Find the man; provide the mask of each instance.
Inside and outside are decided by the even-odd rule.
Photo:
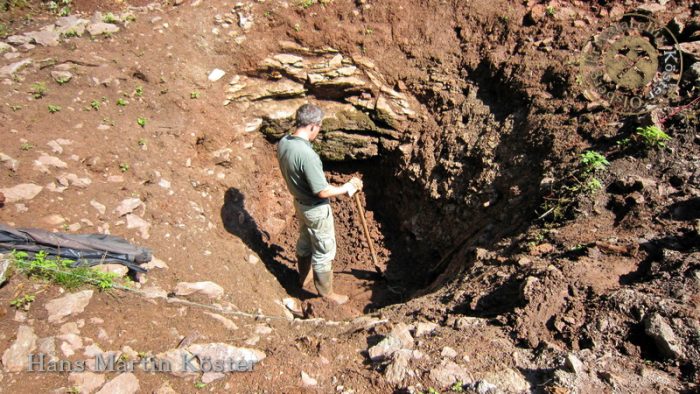
[[[277,156],[282,174],[288,189],[294,198],[295,211],[299,222],[300,232],[296,247],[299,277],[299,283],[302,288],[311,281],[313,267],[314,284],[320,296],[340,304],[347,302],[349,297],[333,292],[333,282],[332,262],[336,253],[336,246],[333,216],[329,199],[341,195],[352,195],[363,188],[363,184],[358,178],[352,178],[350,182],[338,187],[329,185],[324,175],[322,163],[319,156],[312,148],[311,143],[319,134],[324,113],[317,105],[304,104],[296,112],[295,129],[293,133],[282,138],[278,144]]]

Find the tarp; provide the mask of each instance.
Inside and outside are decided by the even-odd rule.
[[[150,249],[133,245],[124,239],[115,236],[102,234],[75,234],[55,233],[39,229],[15,228],[0,223],[0,253],[14,250],[23,251],[32,254],[43,251],[50,255],[72,260],[76,262],[73,266],[92,266],[104,263],[116,263],[121,264],[136,272],[147,272],[139,265],[149,262],[153,256]]]

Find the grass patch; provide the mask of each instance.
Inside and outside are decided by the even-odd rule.
[[[42,251],[36,253],[31,259],[26,252],[20,251],[13,251],[11,254],[17,271],[31,278],[41,279],[61,286],[69,290],[76,289],[88,285],[94,286],[104,291],[113,288],[116,283],[117,275],[112,273],[106,273],[95,270],[89,267],[72,267],[76,263],[71,260],[58,257],[50,257],[46,252]]]
[[[32,93],[33,98],[36,99],[40,99],[46,96],[46,95],[48,91],[46,84],[43,82],[36,82],[31,85],[31,89],[30,93]]]
[[[661,149],[666,147],[666,141],[671,140],[671,137],[658,127],[656,126],[649,126],[637,128],[637,135],[641,137],[642,141],[647,148]]]

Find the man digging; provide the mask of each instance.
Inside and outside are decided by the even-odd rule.
[[[350,181],[339,187],[330,185],[326,180],[320,158],[312,148],[311,143],[319,134],[324,113],[320,107],[310,104],[304,104],[296,111],[295,130],[291,135],[287,135],[279,141],[277,154],[280,168],[288,189],[294,198],[296,215],[299,221],[300,233],[296,246],[296,250],[299,278],[299,283],[302,288],[310,282],[313,268],[314,283],[319,295],[340,304],[348,302],[348,296],[333,292],[333,281],[332,262],[336,253],[336,246],[333,216],[329,199],[341,195],[352,196],[363,187],[362,181],[354,177]]]

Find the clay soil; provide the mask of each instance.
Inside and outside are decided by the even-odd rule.
[[[230,1],[164,2],[148,9],[145,1],[73,1],[73,9],[88,18],[94,11],[122,12],[136,5],[136,20],[111,37],[72,38],[55,47],[38,46],[22,56],[34,58],[35,66],[0,86],[0,151],[20,161],[18,169],[0,168],[0,188],[28,182],[45,186],[65,171],[93,179],[91,186],[55,193],[45,189],[30,201],[2,205],[0,221],[9,225],[67,231],[68,225],[79,223],[78,233],[109,232],[151,249],[169,268],[149,270],[142,287],[155,285],[170,292],[178,282],[214,281],[226,290],[222,299],[190,298],[200,306],[148,299],[125,291],[97,292],[84,313],[70,321],[82,320],[81,336],[105,350],[133,349],[154,354],[174,348],[185,338],[253,347],[268,355],[251,373],[233,374],[199,389],[196,378],[137,372],[141,392],[156,392],[165,382],[180,393],[205,392],[338,393],[427,392],[430,387],[449,393],[452,385],[441,387],[430,372],[445,366],[444,346],[455,349],[472,382],[487,380],[506,392],[694,392],[700,383],[700,206],[700,143],[696,106],[677,111],[664,125],[671,138],[666,149],[648,151],[637,141],[626,149],[615,142],[630,136],[645,120],[589,108],[577,80],[576,58],[592,33],[608,25],[616,2],[517,2],[335,1],[303,7],[291,1],[242,2],[255,19],[251,30],[240,29]],[[295,270],[296,219],[276,162],[274,142],[243,128],[251,119],[222,105],[228,76],[253,73],[260,60],[280,51],[279,40],[293,41],[310,48],[332,47],[345,54],[370,58],[394,89],[410,96],[418,116],[405,125],[399,148],[372,160],[324,163],[329,180],[337,185],[357,175],[366,183],[361,198],[384,275],[376,274],[352,199],[342,197],[333,202],[338,249],[334,266],[336,290],[352,298],[340,308],[317,297],[313,285],[299,290]],[[0,351],[10,347],[20,324],[32,324],[38,337],[60,335],[46,320],[45,303],[63,294],[58,287],[16,275],[0,288]],[[366,350],[399,323],[435,322],[436,332],[415,342],[424,357],[411,361],[411,372],[401,383],[388,383],[385,364],[370,362]],[[604,153],[610,162],[597,193],[578,197],[562,218],[542,217],[544,202],[554,198],[578,168],[579,154],[590,148]],[[73,385],[66,374],[0,373],[0,392],[67,392]],[[28,8],[13,8],[0,18],[13,34],[39,29],[56,18],[37,1]],[[684,352],[668,358],[645,330],[645,318],[657,314],[669,321]],[[145,203],[139,214],[152,225],[146,239],[112,211],[128,197],[138,197]],[[666,22],[675,17],[698,21],[698,6],[672,0],[655,17]],[[229,331],[207,314],[211,305],[258,316],[229,315],[239,328]],[[61,86],[51,79],[49,64],[75,64],[73,81]],[[43,153],[58,156],[68,167],[41,172],[32,164]],[[690,103],[697,95],[697,87],[685,80],[674,108]],[[27,292],[37,296],[24,317],[9,302]],[[584,361],[585,373],[571,374],[564,360],[571,353]],[[282,301],[294,297],[303,315],[291,322]],[[559,11],[554,16],[530,17],[532,7],[549,5]],[[42,81],[49,87],[44,98],[32,98],[32,84]],[[61,138],[74,141],[57,154],[46,143]],[[229,162],[216,163],[211,152],[231,148]],[[221,82],[206,80],[215,67],[228,72]],[[301,384],[302,370],[318,380],[316,387]],[[216,21],[219,14],[232,19],[229,31]],[[108,208],[100,214],[90,204],[94,199]],[[643,2],[627,1],[622,8],[632,11]],[[65,222],[50,225],[50,215],[61,215]],[[61,112],[48,114],[48,104],[61,105]],[[93,99],[105,103],[97,110],[89,106]],[[261,334],[260,325],[272,327],[272,333]],[[115,105],[118,98],[129,100],[126,106]]]

